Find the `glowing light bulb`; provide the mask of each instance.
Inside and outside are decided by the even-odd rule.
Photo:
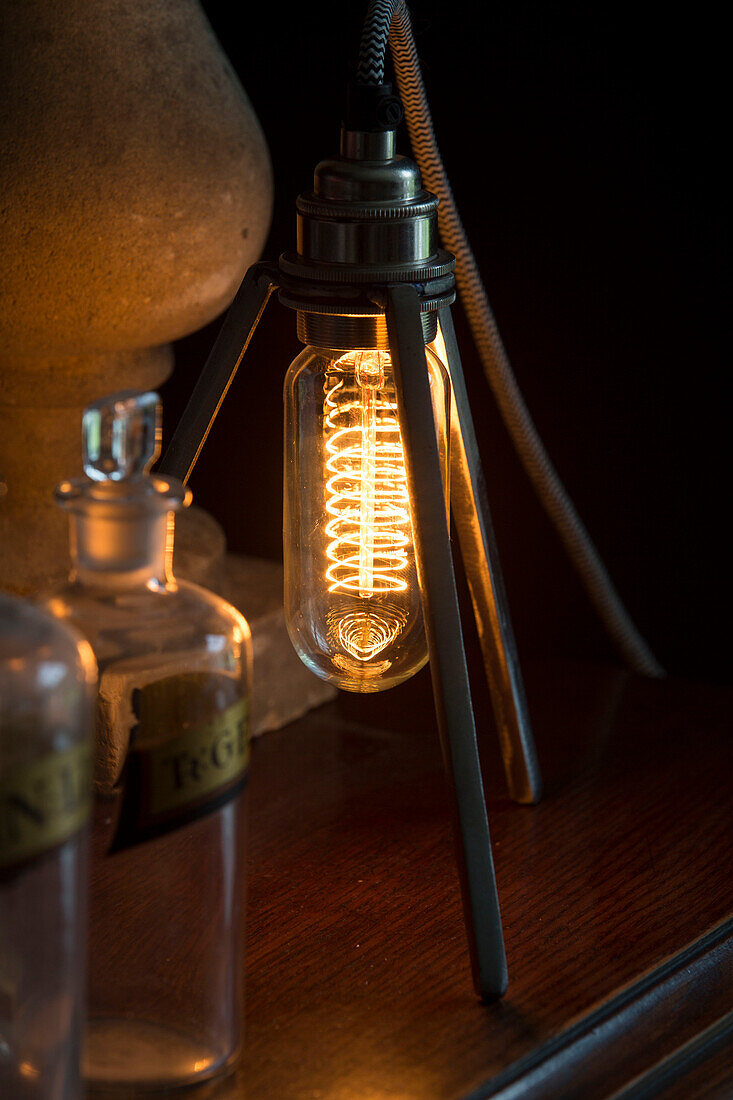
[[[286,421],[285,442],[285,541],[286,613],[291,639],[303,661],[318,675],[352,691],[377,691],[403,681],[423,666],[427,656],[414,551],[407,479],[398,416],[391,357],[387,351],[374,349],[328,350],[309,347],[293,362],[285,382]],[[435,354],[427,352],[436,427],[447,492],[449,401],[448,375]]]
[[[326,525],[328,566],[326,573],[330,593],[357,593],[363,605],[331,613],[331,629],[336,631],[340,643],[353,658],[365,662],[377,656],[397,637],[406,619],[399,608],[386,602],[375,604],[375,597],[402,592],[407,588],[408,550],[411,543],[410,515],[406,473],[395,401],[385,396],[385,367],[390,364],[387,352],[358,350],[340,357],[336,364],[346,375],[346,368],[354,366],[355,393],[349,393],[343,377],[333,382],[325,397],[324,419],[326,431],[327,511],[331,518]]]

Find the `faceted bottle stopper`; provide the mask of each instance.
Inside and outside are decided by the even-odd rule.
[[[86,407],[82,421],[82,452],[84,471],[89,478],[95,481],[123,481],[145,476],[161,451],[161,435],[160,399],[156,392],[123,391],[102,398]]]

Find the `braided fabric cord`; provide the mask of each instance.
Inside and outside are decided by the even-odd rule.
[[[384,83],[384,75],[385,57],[394,11],[400,0],[371,0],[364,20],[356,78],[358,84],[379,85]]]
[[[635,671],[658,678],[666,674],[629,616],[588,533],[547,454],[517,384],[474,257],[460,219],[436,142],[405,0],[372,0],[366,22],[374,10],[378,31],[371,35],[365,30],[362,40],[364,66],[383,79],[384,57],[375,58],[385,19],[390,15],[389,40],[399,92],[403,103],[413,152],[421,171],[424,187],[439,197],[438,222],[443,246],[456,256],[456,281],[468,322],[486,375],[504,421],[527,474],[545,510],[558,533],[592,603],[622,656]]]

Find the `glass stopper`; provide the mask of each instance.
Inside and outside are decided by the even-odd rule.
[[[82,451],[84,470],[87,476],[94,481],[121,481],[144,476],[160,453],[161,439],[160,399],[156,392],[122,391],[99,399],[85,408],[82,423]]]

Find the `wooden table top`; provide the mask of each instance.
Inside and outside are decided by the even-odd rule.
[[[630,1097],[657,1095],[667,1079],[675,1081],[672,1096],[731,1097],[733,1088],[729,1011],[733,986],[733,791],[729,733],[733,689],[678,681],[650,681],[604,666],[559,663],[526,667],[527,692],[545,784],[545,798],[534,808],[508,801],[488,706],[479,699],[477,717],[510,974],[509,992],[501,1003],[483,1007],[472,992],[446,796],[428,677],[383,696],[344,698],[255,743],[250,803],[246,1054],[236,1074],[212,1090],[224,1100],[422,1100]]]

